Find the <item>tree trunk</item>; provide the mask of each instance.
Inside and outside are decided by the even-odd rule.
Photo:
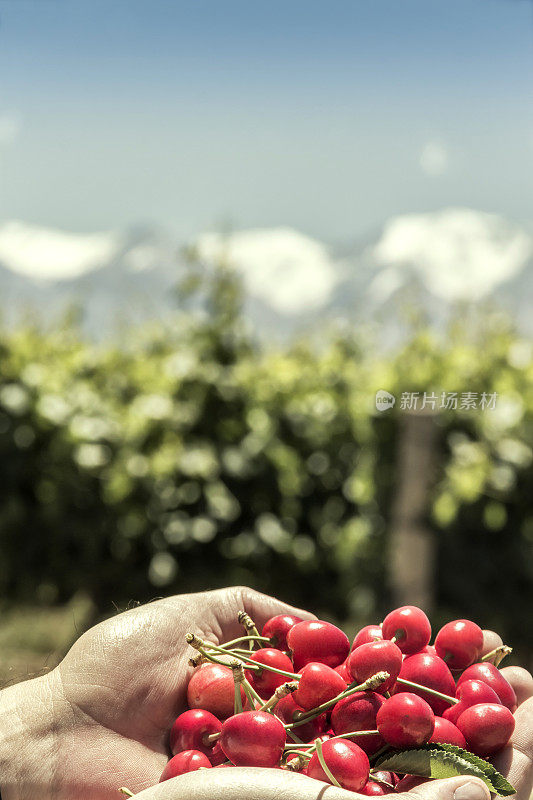
[[[416,412],[401,414],[397,464],[397,486],[392,508],[388,565],[389,573],[388,578],[394,606],[417,605],[430,614],[434,604],[435,533],[428,527],[429,493],[434,478],[437,432],[434,415],[430,413]]]

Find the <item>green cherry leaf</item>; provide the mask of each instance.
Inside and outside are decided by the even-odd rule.
[[[434,779],[441,779],[465,775],[476,777],[484,781],[490,791],[503,796],[508,796],[514,794],[515,790],[493,766],[486,761],[458,747],[448,745],[430,744],[416,749],[401,751],[395,751],[381,756],[375,765],[375,769],[387,770],[404,774],[409,774]]]

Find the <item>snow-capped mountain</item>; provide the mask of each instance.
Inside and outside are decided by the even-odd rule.
[[[431,318],[439,320],[454,302],[493,299],[509,310],[526,333],[533,332],[529,302],[533,288],[533,236],[527,230],[499,216],[469,209],[452,208],[430,213],[402,215],[388,220],[378,235],[350,248],[334,248],[290,228],[279,228],[238,231],[226,236],[209,231],[194,241],[197,253],[205,263],[228,262],[242,274],[247,296],[247,313],[260,336],[285,336],[301,328],[313,329],[318,321],[330,318],[361,319],[393,317],[408,294],[417,298]],[[174,287],[186,268],[181,246],[163,232],[146,228],[85,234],[68,233],[10,221],[0,224],[0,315],[8,324],[33,312],[46,322],[73,302],[82,309],[85,328],[94,336],[108,335],[119,327],[145,319],[166,317],[175,307]]]

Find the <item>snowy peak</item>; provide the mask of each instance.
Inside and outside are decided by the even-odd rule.
[[[370,252],[377,267],[384,269],[372,291],[384,292],[389,284],[392,290],[402,282],[402,272],[409,268],[416,273],[431,293],[448,302],[460,300],[477,300],[492,293],[497,287],[518,275],[533,256],[533,239],[527,232],[496,215],[462,208],[452,208],[433,213],[404,215],[392,219],[385,225],[381,238]]]
[[[19,221],[9,221],[0,225],[0,262],[12,271],[36,281],[54,281],[74,278],[102,267],[115,257],[123,245],[122,235],[114,232],[83,234],[77,234],[30,225]]]
[[[223,236],[217,233],[206,233],[197,239],[196,246],[199,257],[204,261],[214,264],[225,262],[231,264],[242,274],[247,292],[253,297],[261,300],[281,314],[292,315],[326,306],[338,279],[338,264],[323,244],[290,228],[280,228],[270,229],[254,229]]]

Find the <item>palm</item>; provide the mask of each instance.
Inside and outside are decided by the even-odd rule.
[[[192,629],[208,640],[220,642],[238,636],[243,630],[236,620],[239,609],[244,608],[262,624],[268,617],[288,609],[283,604],[244,589],[229,589],[195,595],[186,595],[158,601],[123,614],[92,629],[76,643],[59,668],[62,698],[62,713],[70,716],[69,730],[63,734],[61,762],[57,764],[55,780],[57,798],[84,800],[104,800],[117,797],[117,788],[125,784],[136,792],[156,783],[167,759],[167,733],[175,718],[185,707],[186,686],[191,669],[187,664],[185,634]]]

